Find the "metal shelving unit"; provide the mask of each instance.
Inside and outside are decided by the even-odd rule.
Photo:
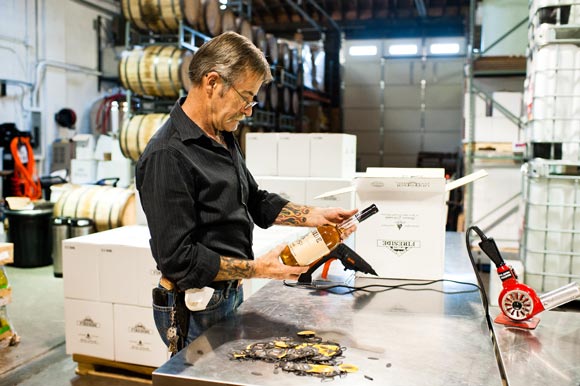
[[[512,160],[518,162],[524,162],[524,154],[503,155],[478,155],[475,150],[475,120],[476,98],[481,98],[490,102],[492,106],[520,128],[523,128],[524,124],[520,118],[516,116],[500,103],[493,99],[492,95],[484,90],[475,82],[478,77],[490,77],[525,76],[526,72],[525,66],[526,58],[482,56],[487,52],[509,36],[528,21],[527,17],[517,23],[483,51],[479,52],[474,49],[476,0],[470,0],[470,17],[466,70],[466,90],[469,96],[469,114],[466,120],[466,126],[467,140],[464,153],[465,165],[465,175],[474,172],[474,163],[475,159],[502,160]],[[465,188],[465,199],[464,203],[465,223],[466,227],[471,225],[473,221],[473,186],[469,184]]]

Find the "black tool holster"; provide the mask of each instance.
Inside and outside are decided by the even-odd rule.
[[[174,290],[174,299],[175,321],[179,338],[177,344],[177,352],[185,348],[189,329],[190,314],[190,310],[186,307],[185,302],[185,292],[181,291]]]

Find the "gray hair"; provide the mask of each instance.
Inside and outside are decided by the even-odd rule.
[[[227,84],[233,84],[247,71],[262,78],[264,83],[270,82],[272,78],[270,66],[262,52],[247,38],[234,32],[229,31],[221,34],[205,43],[195,52],[189,66],[189,77],[193,85],[199,85],[206,74],[212,71],[217,71]]]

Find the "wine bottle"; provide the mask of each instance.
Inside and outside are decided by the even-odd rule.
[[[329,253],[338,245],[342,242],[341,235],[344,230],[363,221],[378,212],[376,205],[372,204],[371,206],[359,212],[342,223],[337,225],[332,225],[326,224],[318,227],[301,238],[287,245],[280,255],[281,260],[285,265],[296,266],[308,266]]]

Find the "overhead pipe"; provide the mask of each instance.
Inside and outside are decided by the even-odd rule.
[[[66,70],[76,72],[97,76],[101,76],[103,74],[101,72],[94,69],[78,65],[71,64],[48,60],[43,60],[38,63],[36,67],[36,76],[32,95],[33,99],[33,107],[39,108],[38,101],[39,98],[38,93],[47,67],[52,67]]]

